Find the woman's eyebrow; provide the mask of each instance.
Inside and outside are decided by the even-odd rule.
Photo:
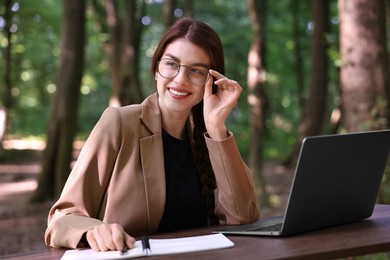
[[[164,58],[164,56],[167,56],[172,59],[175,60],[175,61],[180,63],[180,60],[175,56],[169,53],[165,53],[162,58]],[[189,66],[199,66],[209,69],[209,66],[203,63],[194,63]]]
[[[175,56],[169,53],[165,53],[162,58],[164,58],[164,56],[167,56],[172,59],[178,62],[179,62],[179,59]]]

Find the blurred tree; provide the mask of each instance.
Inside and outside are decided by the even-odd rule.
[[[85,21],[85,0],[63,0],[63,7],[64,11],[63,16],[62,32],[61,59],[56,78],[56,90],[52,104],[52,111],[48,129],[47,143],[42,162],[42,171],[39,177],[38,187],[30,200],[34,202],[55,198],[59,196],[69,175],[73,149],[72,145],[76,131],[77,114],[80,92],[80,86],[83,73],[84,55]]]
[[[4,61],[3,78],[3,88],[1,93],[2,97],[2,105],[0,108],[0,138],[1,150],[3,147],[3,142],[8,126],[8,116],[9,118],[8,112],[12,106],[11,97],[11,90],[12,86],[11,79],[11,62],[12,56],[11,58],[12,40],[11,41],[12,33],[11,29],[12,19],[12,13],[11,9],[12,5],[12,0],[5,0],[3,9],[4,11],[3,17],[5,22],[4,30],[6,41],[6,47],[2,50],[4,50],[3,63]]]
[[[264,33],[265,21],[264,17],[266,4],[266,0],[247,0],[249,13],[252,22],[253,34],[252,43],[248,55],[248,74],[247,82],[249,90],[248,101],[251,111],[251,129],[252,143],[249,158],[249,166],[252,172],[258,191],[262,206],[265,207],[269,207],[270,205],[269,197],[266,191],[266,180],[262,174],[263,158],[263,140],[265,129],[265,116],[268,102],[264,87],[266,79],[265,60],[265,48]]]
[[[265,147],[264,152],[266,159],[270,158],[280,160],[289,156],[294,146],[298,141],[298,130],[299,122],[303,110],[300,106],[300,100],[305,103],[309,95],[309,80],[311,67],[310,50],[310,42],[312,37],[313,31],[311,26],[313,17],[311,10],[311,6],[307,1],[303,3],[300,0],[296,12],[298,17],[294,19],[294,13],[292,0],[284,0],[282,1],[270,1],[267,6],[267,24],[265,37],[267,44],[266,52],[267,64],[267,82],[266,87],[269,105],[266,121],[267,130],[265,138]],[[297,60],[296,51],[297,47],[301,49],[303,77],[303,85],[297,87]],[[294,21],[295,19],[299,37],[299,42],[294,40]]]
[[[189,17],[193,17],[194,15],[194,5],[193,0],[185,0],[184,15],[184,16]]]
[[[176,0],[165,0],[163,3],[163,8],[162,13],[163,11],[163,17],[165,30],[166,30],[174,23],[175,19],[174,15],[174,11],[176,7]]]
[[[9,117],[6,138],[23,137],[29,136],[44,135],[47,124],[50,105],[51,90],[53,89],[54,68],[58,62],[57,58],[59,55],[59,36],[58,32],[60,23],[61,3],[56,1],[46,0],[42,0],[40,5],[30,1],[24,0],[12,1],[10,27],[12,34],[11,41],[12,47],[10,51],[11,61],[9,67],[11,73],[9,78],[11,87],[9,93],[12,105],[7,111]],[[0,8],[0,59],[4,60],[6,47],[8,43],[5,26],[7,25],[3,16],[4,9],[1,1]],[[3,72],[6,72],[5,64],[0,62],[1,81],[3,81]]]
[[[136,0],[119,2],[115,0],[104,0],[104,6],[110,35],[110,39],[105,42],[104,50],[108,57],[110,74],[113,82],[112,92],[110,100],[110,106],[121,106],[141,102],[143,98],[139,76],[139,59],[141,38],[143,27],[141,21],[146,11],[146,5],[144,0],[138,5]],[[125,18],[123,20],[120,10],[123,8],[118,8],[118,4],[123,5]],[[95,0],[95,6],[98,6],[97,2]],[[105,25],[100,28],[107,28]]]
[[[85,138],[107,105],[114,85],[114,76],[124,87],[117,98],[131,104],[127,97],[137,97],[155,91],[154,79],[150,75],[150,60],[164,30],[163,5],[168,1],[148,0],[131,0],[125,1],[93,0],[88,2],[96,7],[87,9],[87,27],[88,39],[86,63],[81,91],[82,95],[78,117],[78,138]],[[300,109],[300,104],[307,103],[310,89],[308,85],[311,70],[316,66],[314,58],[310,58],[310,44],[316,24],[311,21],[313,16],[308,5],[296,0],[267,1],[267,12],[263,14],[268,26],[263,26],[264,41],[267,47],[261,61],[267,65],[267,79],[265,87],[267,95],[268,111],[265,116],[266,135],[262,139],[261,153],[250,159],[261,164],[259,160],[280,159],[288,155],[298,140],[298,128],[304,109]],[[25,0],[13,0],[13,4],[20,4],[20,9],[11,13],[13,27],[10,72],[9,76],[13,104],[9,112],[10,127],[7,138],[22,137],[42,137],[45,133],[50,111],[50,99],[60,85],[57,78],[54,85],[54,72],[59,63],[60,47],[59,29],[61,21],[62,2],[53,0],[40,0],[39,5],[35,1]],[[220,35],[224,46],[227,76],[237,80],[243,86],[243,92],[236,108],[228,119],[228,126],[234,132],[244,159],[250,158],[248,154],[253,144],[250,119],[248,115],[252,114],[246,96],[253,97],[252,90],[246,86],[248,53],[252,38],[251,21],[248,15],[248,1],[175,0],[174,18],[191,15],[212,25]],[[379,49],[375,55],[376,46],[366,45],[366,42],[376,41],[385,35],[382,27],[367,26],[375,20],[378,23],[383,10],[378,11],[370,7],[372,2],[358,0],[353,2],[345,1],[348,5],[360,3],[366,8],[363,15],[356,15],[360,25],[370,29],[363,33],[353,32],[350,37],[344,39],[345,50],[343,60],[349,62],[342,68],[352,73],[347,75],[344,70],[344,81],[355,82],[365,74],[356,72],[360,68],[372,68],[370,86],[364,101],[354,102],[355,106],[363,106],[370,97],[377,96],[369,104],[370,120],[363,119],[363,113],[353,111],[355,122],[362,130],[386,126],[386,111],[390,104],[390,84],[385,84],[387,90],[381,95],[375,86],[379,80],[380,70],[372,71],[382,65],[375,62],[379,56],[385,57],[384,51]],[[330,80],[340,74],[330,66],[342,64],[339,54],[337,4],[337,0],[328,0],[331,4],[331,34],[322,35],[322,39],[326,38],[333,48],[327,53],[335,64],[329,64],[328,110],[342,105],[338,83]],[[7,73],[7,66],[4,62],[8,45],[6,16],[4,6],[9,0],[0,1],[0,54],[1,90],[4,91],[3,84],[6,80],[3,76]],[[108,26],[107,3],[115,4],[114,14],[119,20],[120,38],[113,37],[117,28]],[[367,53],[352,61],[348,61],[345,57],[348,49],[353,54],[359,50]],[[348,103],[347,97],[361,92],[356,85],[354,90],[345,93],[344,106]],[[140,49],[132,48],[133,40],[138,40]],[[137,84],[142,85],[142,91],[130,95],[131,91],[138,91]],[[344,125],[337,121],[333,130]],[[132,71],[139,63],[140,69],[137,73]],[[139,76],[141,83],[130,83],[130,79],[138,81]],[[115,60],[117,70],[116,72],[111,65]],[[130,33],[132,26],[140,28]],[[311,76],[311,86],[314,81],[317,76]],[[139,57],[129,55],[134,51]],[[370,17],[375,11],[378,16]],[[121,47],[113,52],[115,46]],[[339,34],[344,35],[347,29]],[[377,4],[376,0],[371,5]],[[357,76],[353,76],[352,70]],[[388,80],[385,72],[384,77]]]
[[[294,59],[295,67],[294,65],[295,72],[297,91],[299,108],[303,114],[306,99],[305,99],[304,95],[305,77],[305,73],[303,61],[303,54],[302,56],[303,48],[302,43],[304,39],[302,36],[304,33],[304,26],[301,26],[300,19],[302,17],[300,9],[302,1],[296,0],[291,0],[292,18],[292,36],[294,44],[294,49],[293,47],[294,55]]]
[[[162,8],[164,27],[166,31],[176,20],[178,15],[174,13],[178,10],[177,5],[177,1],[175,0],[165,0],[163,3],[163,8]],[[184,11],[182,10],[185,17],[191,17],[194,15],[193,2],[192,0],[185,0],[184,3]]]
[[[345,128],[348,132],[388,128],[389,126],[387,120],[388,107],[387,92],[389,88],[388,58],[386,40],[386,5],[385,0],[339,0],[340,34],[340,46],[342,63],[341,72],[342,104]]]
[[[327,102],[328,93],[327,89],[328,83],[328,60],[327,51],[328,47],[327,36],[329,33],[329,23],[330,19],[329,14],[329,0],[318,1],[312,0],[312,8],[314,28],[314,33],[312,38],[311,59],[312,69],[311,73],[310,94],[304,112],[303,110],[302,120],[300,124],[300,138],[301,140],[306,136],[318,135],[323,133],[325,118],[326,120]]]
[[[326,36],[329,34],[329,0],[318,1],[314,0],[312,2],[312,10],[314,26],[314,33],[312,37],[311,62],[312,66],[310,89],[310,94],[303,111],[299,128],[299,139],[292,153],[285,162],[286,165],[292,165],[296,162],[299,152],[302,140],[307,136],[319,135],[323,133],[327,110],[328,86],[328,58],[327,53],[328,45]]]
[[[389,116],[389,77],[388,56],[386,40],[386,0],[338,0],[340,23],[340,41],[341,57],[343,62],[341,68],[342,107],[344,115],[344,122],[346,131],[351,132],[390,128],[388,120]],[[378,199],[378,203],[389,203],[390,185],[390,166],[388,166],[385,172]]]

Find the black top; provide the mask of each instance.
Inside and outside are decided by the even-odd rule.
[[[207,225],[207,217],[203,202],[199,180],[192,152],[190,143],[187,136],[182,140],[175,138],[171,136],[163,130],[163,142],[166,184],[166,203],[164,213],[157,232],[167,232],[182,229],[203,226]]]

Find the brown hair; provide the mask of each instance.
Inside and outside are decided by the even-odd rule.
[[[154,54],[151,65],[151,71],[153,78],[157,69],[157,63],[161,58],[167,46],[174,41],[181,38],[185,39],[200,47],[207,53],[210,58],[211,63],[210,68],[219,72],[225,75],[224,58],[223,47],[220,39],[218,35],[213,28],[205,23],[189,18],[183,18],[178,20],[175,24],[170,27],[163,37],[158,46]]]
[[[178,20],[175,24],[170,27],[163,37],[158,46],[153,57],[151,67],[151,71],[153,78],[157,70],[157,63],[161,58],[167,46],[175,40],[182,38],[187,40],[203,49],[207,53],[210,58],[210,68],[219,72],[225,75],[223,46],[217,33],[208,24],[189,18],[183,18]],[[206,131],[203,114],[203,101],[192,108],[192,113],[194,126],[193,133],[193,137],[195,148],[195,159],[198,171],[200,183],[202,187],[202,194],[208,216],[208,224],[218,224],[218,220],[214,213],[215,207],[215,202],[214,191],[216,187],[216,182],[214,172],[212,168],[208,151],[205,141],[204,134]]]

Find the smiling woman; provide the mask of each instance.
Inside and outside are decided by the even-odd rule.
[[[136,236],[157,232],[166,232],[221,223],[238,224],[253,222],[259,218],[259,205],[251,175],[239,152],[232,132],[228,131],[225,121],[235,105],[241,93],[241,87],[237,82],[224,76],[224,61],[222,45],[218,35],[208,24],[192,19],[184,18],[177,21],[164,35],[153,57],[151,71],[156,81],[157,90],[140,104],[117,108],[111,107],[106,109],[87,140],[59,198],[50,211],[48,225],[45,235],[45,242],[52,247],[89,247],[99,251],[133,248]],[[214,95],[213,86],[218,89]]]
[[[195,85],[190,78],[191,67],[200,65],[205,68],[204,73],[204,77],[208,76],[208,70],[210,62],[209,57],[205,51],[196,45],[184,39],[177,39],[166,46],[165,50],[157,64],[157,71],[154,72],[157,83],[157,91],[159,95],[159,104],[162,114],[162,127],[171,135],[177,138],[182,138],[185,129],[184,125],[192,108],[202,101],[205,91],[204,87],[206,82],[202,78],[203,84],[199,85]],[[161,61],[165,64],[166,59],[169,63],[171,68],[162,72],[170,72],[170,77],[165,77],[159,72]],[[172,70],[172,64],[178,66]],[[180,66],[179,62],[185,64]]]

